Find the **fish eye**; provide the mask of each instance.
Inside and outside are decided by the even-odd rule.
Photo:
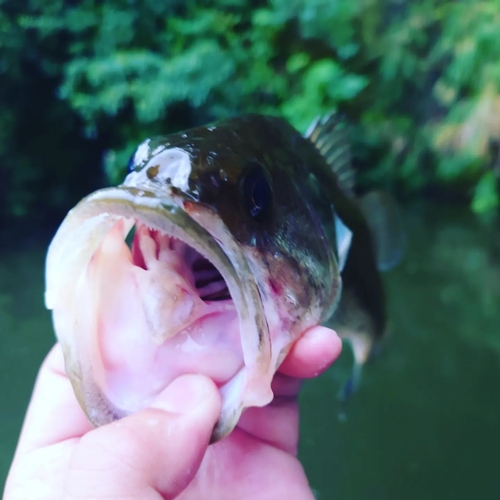
[[[254,220],[258,222],[264,222],[270,217],[272,210],[272,202],[273,194],[269,179],[263,167],[255,161],[248,162],[241,176],[240,184],[240,188],[243,206]]]

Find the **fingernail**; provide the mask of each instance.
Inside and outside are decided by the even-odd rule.
[[[198,410],[206,404],[208,398],[213,398],[214,394],[215,386],[211,380],[201,375],[183,375],[172,382],[153,402],[150,407],[164,410],[164,411],[176,413],[189,413]]]

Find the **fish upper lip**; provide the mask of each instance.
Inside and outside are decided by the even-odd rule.
[[[133,186],[121,185],[113,188],[106,188],[95,192],[86,198],[79,204],[90,203],[98,205],[115,204],[123,207],[123,212],[110,210],[110,214],[128,218],[138,218],[150,227],[171,235],[175,237],[176,233],[180,234],[179,239],[191,244],[188,240],[192,239],[196,243],[203,246],[204,253],[209,252],[209,260],[214,256],[222,258],[222,265],[234,272],[234,278],[238,277],[236,269],[223,247],[210,233],[187,213],[182,206],[184,201],[193,201],[186,193],[179,194],[158,189],[154,186]],[[178,230],[169,231],[172,227]]]
[[[56,276],[61,276],[61,265],[65,260],[65,250],[72,242],[73,231],[78,231],[84,222],[91,218],[118,218],[139,219],[150,227],[179,238],[195,248],[212,261],[217,268],[222,267],[222,273],[227,282],[231,295],[239,293],[234,288],[242,288],[237,271],[232,262],[223,249],[212,236],[183,210],[181,200],[167,193],[163,193],[143,187],[122,186],[107,188],[99,190],[86,197],[69,212],[66,223],[58,232],[54,238],[47,259],[47,266],[46,277],[47,282],[46,302],[48,309],[52,308],[51,297],[57,295],[57,289]],[[88,252],[89,260],[100,241],[93,241]],[[84,239],[81,244],[86,244],[88,239]]]

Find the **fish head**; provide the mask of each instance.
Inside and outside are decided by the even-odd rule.
[[[341,284],[334,235],[327,229],[334,215],[329,204],[313,190],[308,162],[316,159],[303,138],[281,119],[253,115],[163,138],[149,139],[140,145],[131,159],[131,171],[121,186],[97,191],[83,200],[68,215],[48,249],[46,303],[52,309],[55,329],[64,351],[67,370],[80,403],[94,425],[102,425],[144,408],[175,378],[184,373],[204,373],[212,378],[222,394],[222,412],[212,436],[214,442],[231,432],[245,408],[266,405],[272,400],[271,379],[290,348],[303,331],[329,317],[338,299]]]

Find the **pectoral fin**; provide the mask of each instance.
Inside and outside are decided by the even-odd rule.
[[[349,251],[352,239],[352,232],[342,221],[336,214],[335,216],[335,225],[337,246],[338,262],[339,271],[342,271],[345,265]]]

